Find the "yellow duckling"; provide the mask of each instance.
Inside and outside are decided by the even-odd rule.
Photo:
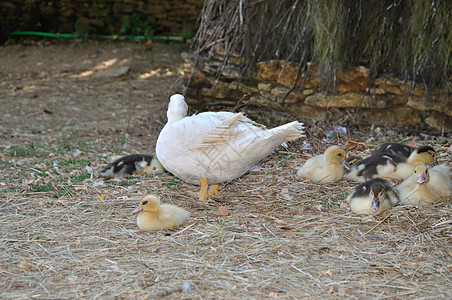
[[[331,146],[326,149],[324,154],[319,155],[309,158],[298,170],[296,175],[300,178],[306,178],[318,183],[329,183],[337,181],[342,179],[345,172],[344,167],[346,156],[345,150],[338,146]]]
[[[145,231],[150,231],[170,229],[181,225],[189,219],[190,213],[182,208],[169,204],[161,204],[159,196],[153,195],[148,195],[141,200],[139,206],[132,212],[135,213],[140,212],[137,218],[137,224],[140,230]]]
[[[413,174],[404,180],[401,184],[397,186],[401,199],[404,204],[425,205],[431,205],[437,202],[443,198],[452,196],[452,182],[450,169],[447,166],[441,165],[436,166],[430,169],[424,164],[417,165]]]
[[[380,178],[376,178],[362,183],[354,188],[353,192],[348,196],[347,201],[350,207],[351,211],[358,215],[378,215],[383,211],[388,209],[400,202],[399,197],[391,185],[387,180]]]

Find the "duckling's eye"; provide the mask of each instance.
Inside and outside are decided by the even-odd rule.
[[[143,203],[142,201],[142,205],[147,205],[148,203],[148,201],[144,201]]]
[[[342,153],[338,153],[338,156],[342,156]]]

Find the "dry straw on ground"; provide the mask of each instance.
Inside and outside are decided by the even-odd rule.
[[[189,298],[306,298],[345,297],[398,298],[449,298],[451,294],[451,204],[444,203],[428,208],[397,207],[381,217],[363,219],[350,213],[344,201],[346,194],[354,184],[343,182],[321,185],[296,180],[295,169],[305,158],[297,153],[286,152],[276,155],[242,178],[223,185],[220,196],[209,202],[196,201],[197,189],[167,174],[151,178],[139,178],[134,185],[91,186],[95,179],[88,179],[75,187],[76,195],[53,199],[45,193],[1,193],[1,258],[2,295],[6,298],[131,298],[154,298],[158,296]],[[148,233],[138,231],[132,211],[141,196],[150,191],[160,193],[166,202],[177,204],[191,211],[192,217],[186,226],[172,231]],[[190,287],[185,293],[181,290],[185,281]]]

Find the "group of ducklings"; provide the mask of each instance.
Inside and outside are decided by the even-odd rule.
[[[345,150],[338,146],[332,146],[326,149],[325,153],[308,159],[299,169],[297,173],[298,177],[308,179],[318,183],[331,183],[342,179],[353,180],[360,182],[353,190],[347,198],[351,211],[359,215],[377,215],[399,203],[417,205],[431,205],[444,198],[452,196],[452,181],[450,169],[444,165],[434,165],[436,161],[436,151],[430,146],[421,146],[416,148],[398,143],[385,143],[378,146],[365,159],[355,156],[346,157]],[[395,189],[392,183],[384,178],[403,180]]]
[[[345,150],[339,146],[329,146],[324,153],[310,158],[298,169],[297,176],[302,179],[309,179],[317,183],[332,183],[344,179],[361,182],[353,190],[347,198],[351,211],[358,215],[376,215],[398,204],[431,205],[443,198],[452,196],[452,181],[450,169],[444,165],[436,165],[431,167],[436,161],[436,152],[431,146],[423,146],[416,148],[397,143],[385,143],[377,147],[364,159],[358,156],[346,156]],[[161,204],[159,196],[151,194],[143,198],[134,213],[140,212],[137,218],[137,224],[140,230],[150,231],[170,229],[184,224],[190,218],[190,213],[184,209],[170,204]],[[118,174],[122,177],[136,172],[145,173],[161,173],[164,169],[154,157],[142,155],[131,155],[119,159],[115,161],[100,172],[101,175],[115,177],[114,174]],[[384,178],[403,180],[395,189],[392,183]]]

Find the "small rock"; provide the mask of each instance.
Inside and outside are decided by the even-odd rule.
[[[122,77],[127,75],[130,70],[130,67],[128,66],[122,66],[124,67],[109,68],[100,71],[94,74],[94,77],[99,78],[107,78]]]

